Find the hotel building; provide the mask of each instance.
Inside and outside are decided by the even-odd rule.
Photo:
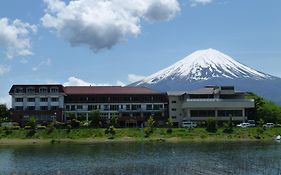
[[[185,91],[177,92],[168,92],[169,100],[169,113],[173,120],[175,126],[181,126],[182,121],[195,121],[199,122],[201,121],[205,121],[212,117],[219,121],[228,121],[231,116],[233,121],[243,121],[247,120],[246,109],[249,108],[254,108],[255,104],[253,99],[246,99],[246,93],[242,92],[236,92],[233,86],[205,86],[207,87],[198,90],[183,92]]]
[[[89,115],[92,110],[99,110],[102,120],[106,120],[112,117],[113,115],[118,116],[119,126],[140,126],[141,124],[146,122],[149,116],[153,116],[159,126],[164,125],[168,117],[168,97],[166,93],[159,92],[143,87],[131,87],[109,86],[68,86],[64,87],[61,85],[13,85],[9,93],[12,97],[12,118],[18,121],[23,121],[32,116],[36,117],[39,120],[51,120],[55,119],[62,122],[68,120],[72,113],[79,121],[89,120],[90,115]]]
[[[165,93],[142,87],[99,86],[64,86],[57,84],[52,85],[13,85],[9,93],[12,97],[12,107],[11,112],[13,120],[20,122],[26,121],[30,116],[34,116],[40,121],[50,121],[55,119],[58,121],[64,122],[73,117],[81,121],[85,121],[90,120],[92,110],[99,110],[101,119],[105,121],[109,119],[113,116],[117,116],[120,127],[130,127],[139,126],[143,123],[145,124],[149,116],[153,116],[156,121],[158,126],[163,126],[169,116],[173,119],[174,126],[181,126],[183,121],[205,121],[209,118],[212,117],[219,121],[227,121],[231,116],[234,121],[243,121],[247,120],[246,109],[254,107],[254,99],[246,99],[246,93],[242,92],[236,92],[233,86],[208,86],[204,88],[192,91],[171,92]]]

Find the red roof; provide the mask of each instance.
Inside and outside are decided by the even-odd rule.
[[[112,86],[68,86],[64,87],[65,94],[73,95],[78,94],[76,95],[83,94],[88,94],[86,95],[95,94],[162,94],[164,93],[160,92],[147,88],[143,87],[130,87]]]

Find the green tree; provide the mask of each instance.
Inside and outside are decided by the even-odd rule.
[[[37,120],[34,116],[30,116],[32,117],[29,117],[29,119],[27,123],[28,126],[30,126],[30,129],[28,133],[27,134],[28,137],[33,137],[31,136],[35,135],[36,131],[36,126]]]
[[[170,134],[172,133],[172,129],[173,125],[172,119],[173,118],[169,117],[166,123],[167,129],[167,133]]]
[[[101,121],[100,114],[99,110],[92,110],[90,113],[90,126],[93,127],[97,128],[101,127]]]
[[[0,123],[3,122],[7,121],[9,117],[9,111],[6,105],[4,104],[0,104]]]
[[[222,131],[225,133],[232,133],[233,131],[233,126],[232,117],[230,114],[229,120],[225,126],[224,130]]]
[[[116,114],[112,114],[114,115],[110,118],[108,125],[109,126],[117,127],[118,122],[118,118]]]
[[[216,133],[217,131],[217,121],[215,119],[211,118],[209,118],[206,123],[206,130],[209,132]]]
[[[147,122],[147,127],[145,129],[145,137],[148,137],[153,133],[154,129],[155,121],[153,117],[151,116],[150,116]]]
[[[105,134],[109,136],[109,139],[113,139],[116,133],[116,131],[115,127],[117,126],[118,122],[118,118],[116,114],[112,114],[114,115],[109,119],[108,125],[105,131]]]

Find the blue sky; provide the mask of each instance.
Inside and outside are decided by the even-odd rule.
[[[9,101],[8,91],[12,84],[31,83],[59,83],[71,85],[104,84],[117,85],[128,84],[141,77],[149,75],[168,66],[196,50],[214,48],[257,70],[281,77],[281,0],[158,0],[148,0],[144,1],[136,0],[111,0],[110,4],[106,4],[101,0],[78,0],[74,3],[69,0],[30,0],[26,1],[12,0],[2,0],[0,8],[0,103]]]

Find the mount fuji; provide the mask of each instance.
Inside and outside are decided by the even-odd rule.
[[[253,92],[277,103],[281,104],[281,78],[276,77],[256,70],[240,63],[229,56],[214,49],[207,49],[205,50],[200,50],[193,53],[172,65],[149,76],[141,80],[130,85],[131,86],[143,86],[163,91],[183,91],[192,90],[203,87],[207,85],[231,85],[235,86],[236,90],[251,92]]]

